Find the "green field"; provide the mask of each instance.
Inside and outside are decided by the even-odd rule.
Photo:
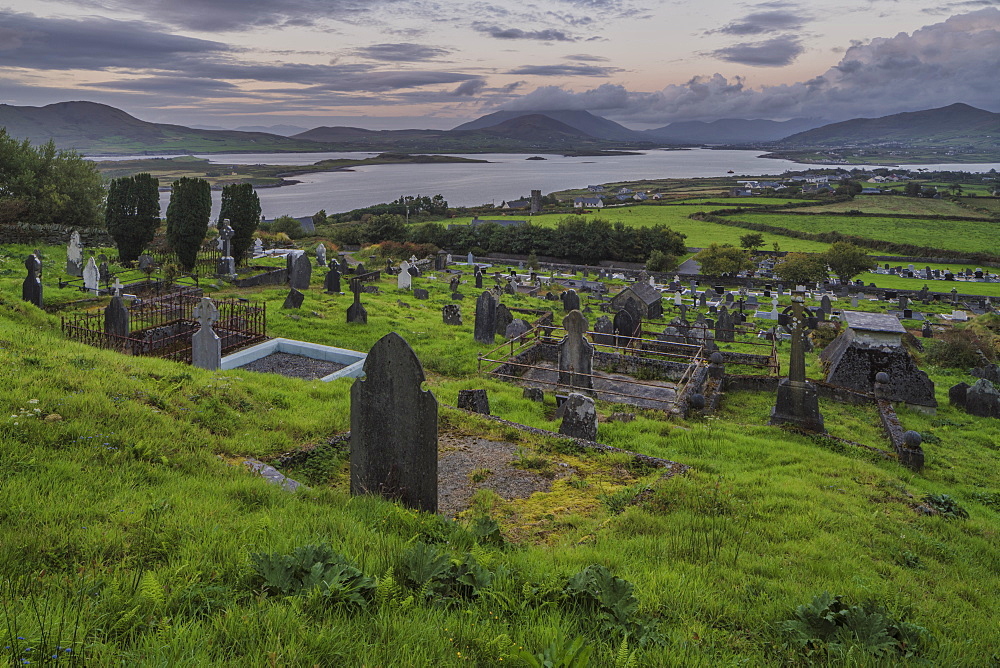
[[[76,655],[84,665],[409,666],[540,666],[518,653],[552,652],[576,637],[592,651],[590,666],[988,665],[1000,659],[999,554],[995,548],[1000,522],[1000,422],[970,416],[948,405],[947,388],[967,375],[929,367],[940,406],[936,417],[900,410],[903,427],[923,433],[928,466],[916,474],[863,448],[766,426],[773,399],[768,393],[730,393],[716,416],[669,420],[655,411],[637,411],[633,422],[604,421],[617,407],[599,402],[601,442],[689,464],[690,473],[666,479],[627,468],[628,459],[561,452],[567,445],[441,407],[439,429],[446,433],[513,441],[533,461],[569,463],[579,472],[529,499],[509,501],[487,493],[478,495],[473,511],[456,523],[346,492],[346,455],[324,449],[327,439],[349,428],[350,380],[322,383],[240,371],[210,372],[164,361],[122,356],[63,340],[56,318],[18,300],[26,246],[5,247],[0,272],[0,443],[0,646],[5,664],[54,662],[44,657]],[[415,279],[432,297],[421,302],[383,278],[380,295],[365,294],[369,325],[348,325],[343,314],[351,298],[320,293],[321,272],[316,270],[302,309],[282,311],[285,288],[213,289],[209,294],[267,300],[270,334],[364,350],[388,331],[398,331],[415,347],[439,402],[454,404],[459,389],[487,388],[494,415],[528,425],[555,430],[552,396],[542,405],[523,398],[519,388],[476,375],[475,355],[489,349],[472,341],[472,299],[461,302],[465,325],[442,326],[439,308],[448,301],[445,280]],[[298,547],[326,542],[371,581],[370,593],[351,600],[344,579],[298,595],[267,589],[253,566],[253,553],[291,554]],[[814,648],[812,655],[781,625],[823,591],[865,608],[866,633]],[[820,406],[832,435],[877,448],[888,447],[872,409],[822,401]],[[311,487],[292,495],[246,472],[240,461],[316,446],[322,455],[287,471]],[[598,563],[619,579],[599,584],[595,600],[567,595],[569,578]],[[885,617],[921,626],[905,649],[870,634],[886,629]],[[948,495],[969,517],[928,516],[917,509],[929,494]],[[482,570],[449,596],[439,585],[470,556]],[[504,544],[477,539],[475,517],[497,521]],[[43,248],[46,284],[61,273],[62,248]],[[64,303],[80,295],[47,288],[46,295]],[[550,303],[519,296],[504,303],[539,307]],[[814,352],[808,357],[810,377],[821,374]],[[445,556],[431,568],[427,554]]]
[[[855,218],[844,216],[804,215],[760,213],[748,213],[733,214],[732,218],[753,223],[759,223],[812,233],[830,232],[835,231],[845,234],[928,247],[970,252],[995,252],[1000,246],[1000,223],[993,221],[960,221],[911,218],[904,219],[875,217]]]
[[[940,200],[883,195],[856,195],[853,200],[815,206],[804,207],[802,211],[817,212],[837,212],[860,211],[864,213],[882,213],[922,215],[940,215],[988,218],[990,215],[971,210],[947,199]],[[971,205],[976,206],[979,200],[966,201]]]

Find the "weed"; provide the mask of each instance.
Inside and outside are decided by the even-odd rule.
[[[929,506],[938,512],[941,516],[951,519],[963,519],[968,517],[968,512],[963,508],[950,496],[946,494],[928,494],[921,499]]]
[[[488,479],[492,472],[489,468],[476,468],[467,475],[471,483],[481,483]]]
[[[519,650],[515,654],[528,668],[587,668],[590,664],[590,657],[593,651],[593,646],[587,645],[583,637],[555,639],[540,652],[533,654],[525,650]]]
[[[308,594],[329,604],[344,604],[363,607],[371,600],[375,589],[375,582],[326,545],[307,545],[295,549],[289,554],[274,553],[270,554],[259,553],[250,555],[255,571],[265,591],[287,595]]]
[[[569,579],[562,591],[563,600],[575,608],[593,615],[601,632],[621,637],[626,636],[635,638],[640,645],[662,643],[663,639],[657,630],[655,622],[638,614],[638,601],[633,593],[634,586],[628,581],[613,575],[602,565],[592,564]]]

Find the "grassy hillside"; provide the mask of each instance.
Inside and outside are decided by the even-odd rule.
[[[903,426],[924,433],[928,467],[916,474],[863,449],[765,426],[772,398],[758,393],[732,394],[716,417],[667,421],[653,411],[638,411],[634,422],[601,422],[601,441],[688,464],[688,475],[621,485],[581,474],[521,503],[481,494],[471,515],[456,523],[345,493],[344,455],[324,449],[326,440],[348,427],[350,381],[309,382],[237,371],[213,373],[162,361],[120,356],[62,340],[53,317],[19,301],[19,258],[27,247],[0,247],[0,406],[0,501],[0,644],[7,662],[82,655],[92,665],[537,665],[517,654],[550,651],[576,637],[593,651],[593,665],[691,666],[746,665],[988,665],[999,660],[1000,627],[994,593],[1000,588],[1000,489],[996,477],[1000,422],[969,416],[947,406],[947,386],[965,377],[931,368],[940,408],[936,417],[901,411]],[[397,330],[412,344],[429,372],[428,385],[444,403],[454,403],[458,388],[487,387],[495,415],[551,430],[551,405],[524,401],[518,388],[476,377],[471,305],[465,300],[463,327],[442,326],[439,307],[448,300],[443,282],[425,281],[432,299],[419,302],[384,280],[381,295],[365,295],[369,326],[345,324],[347,297],[321,295],[317,271],[303,309],[281,312],[282,288],[261,288],[239,294],[268,302],[271,333],[363,350],[388,331]],[[296,596],[267,589],[253,567],[255,553],[292,554],[297,547],[326,542],[372,581],[338,580],[340,586]],[[822,647],[805,647],[781,625],[822,592],[842,595],[862,635]],[[325,453],[296,474],[312,484],[295,495],[269,485],[237,465],[243,455],[263,456],[316,445]],[[553,460],[561,445],[442,408],[441,431],[514,440],[528,452]],[[885,449],[873,411],[823,401],[825,419],[833,434]],[[445,594],[445,574],[423,585],[408,579],[433,551],[481,568],[472,587]],[[601,580],[596,599],[573,591],[569,579],[596,563],[621,580]],[[964,518],[918,512],[927,494],[947,495],[970,516]],[[905,647],[872,633],[890,630],[887,619],[912,624]],[[489,542],[480,530],[487,514],[498,522],[507,543]],[[47,276],[59,274],[60,249],[45,248]],[[351,600],[350,582],[371,593]],[[583,455],[580,466],[600,466]]]

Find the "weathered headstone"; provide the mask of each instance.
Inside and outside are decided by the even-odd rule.
[[[43,292],[41,280],[39,276],[41,269],[41,262],[37,255],[31,254],[26,257],[25,264],[27,274],[22,284],[22,300],[31,303],[37,307],[43,308]]]
[[[217,262],[216,270],[216,274],[220,276],[235,276],[236,272],[235,265],[235,260],[232,256],[231,241],[235,234],[234,230],[229,223],[229,219],[225,219],[222,226],[219,230],[219,239],[221,255]]]
[[[510,325],[514,318],[507,306],[502,303],[498,303],[496,310],[496,334],[505,335],[507,327]]]
[[[782,323],[791,334],[791,349],[789,361],[789,376],[779,381],[776,403],[772,410],[770,424],[775,425],[790,423],[810,431],[825,432],[823,418],[819,410],[817,388],[806,380],[805,363],[806,337],[811,324],[808,313],[804,306],[804,297],[801,292],[792,295],[792,304],[786,311],[786,320]]]
[[[734,342],[735,338],[735,324],[731,315],[726,307],[721,307],[718,312],[718,317],[716,325],[715,340],[723,342]]]
[[[598,423],[594,400],[587,396],[577,393],[570,393],[565,401],[559,409],[562,415],[562,421],[559,429],[559,433],[570,437],[593,441],[597,440]]]
[[[153,271],[154,263],[153,257],[148,254],[142,254],[138,259],[138,269],[145,273],[150,273]]]
[[[486,389],[467,389],[465,390],[459,390],[458,396],[457,407],[463,409],[482,414],[491,415],[487,391]]]
[[[327,260],[327,249],[325,245],[321,241],[316,248],[316,260],[318,266],[326,266]]]
[[[310,284],[311,278],[312,265],[305,251],[299,250],[289,254],[288,262],[289,268],[289,287],[298,290],[307,290]]]
[[[460,282],[460,278],[457,274],[450,279],[449,287],[452,293],[457,293],[459,290]]]
[[[593,364],[594,350],[593,346],[585,337],[590,325],[580,311],[574,309],[563,320],[563,326],[566,331],[566,335],[560,343],[558,359],[559,373],[559,381],[560,385],[589,389],[593,389]]]
[[[329,271],[327,273],[324,279],[324,291],[328,293],[341,293],[341,274],[335,262],[331,262]]]
[[[83,248],[80,235],[78,231],[74,230],[71,235],[67,248],[67,255],[66,274],[81,278],[83,269]]]
[[[301,308],[304,298],[304,294],[300,291],[294,288],[291,288],[282,306],[282,309],[296,309]]]
[[[98,266],[98,271],[99,279],[100,283],[106,284],[110,282],[111,274],[110,268],[107,260],[105,260],[100,262]]]
[[[360,300],[360,295],[362,291],[362,281],[353,278],[350,283],[354,298],[352,305],[347,310],[346,316],[348,323],[367,324],[367,312]]]
[[[484,291],[477,300],[476,309],[474,331],[474,340],[483,344],[493,344],[495,341],[498,303],[496,298],[490,291]]]
[[[442,307],[442,315],[443,323],[449,325],[454,325],[458,326],[463,324],[461,316],[461,310],[459,305],[455,304],[447,304]]]
[[[482,289],[483,285],[483,275],[477,266],[474,277],[476,289]]]
[[[263,255],[264,248],[263,247],[263,241],[259,238],[255,238],[252,252],[254,257],[259,257]]]
[[[966,405],[967,392],[970,387],[967,383],[961,382],[949,388],[949,404],[964,409]]]
[[[615,345],[614,326],[612,321],[607,315],[603,315],[596,319],[594,327],[594,332],[593,337],[594,343],[604,345]]]
[[[438,404],[432,392],[420,389],[425,378],[422,366],[411,348],[398,334],[392,332],[381,339],[371,348],[364,364],[365,377],[354,382],[351,389],[350,487],[352,495],[377,494],[389,499],[400,500],[405,506],[432,513],[437,512],[438,458],[437,433]]]
[[[94,257],[89,257],[86,265],[83,270],[83,282],[86,290],[95,294],[99,293],[100,281],[100,275],[98,267],[95,261]]]
[[[990,381],[985,378],[981,378],[966,391],[966,402],[965,409],[969,414],[982,417],[1000,418],[1000,393]]]
[[[522,397],[537,402],[544,402],[544,393],[542,389],[535,387],[527,387],[523,389]]]
[[[504,334],[505,339],[512,340],[517,338],[530,331],[531,327],[525,320],[516,317],[506,328]]]
[[[988,380],[995,385],[1000,384],[1000,367],[996,364],[987,364],[983,366],[971,369],[969,373],[971,376]]]
[[[211,298],[203,297],[192,313],[199,324],[199,328],[192,336],[192,365],[199,368],[210,370],[218,370],[221,365],[221,340],[211,327],[219,320],[219,310]]]
[[[561,298],[565,312],[569,312],[580,309],[580,301],[579,296],[576,291],[571,289],[561,294]]]
[[[104,311],[104,330],[106,334],[122,337],[127,337],[130,331],[129,322],[129,313],[120,292],[116,291],[109,304]]]
[[[429,294],[428,290],[421,288],[413,288],[413,294],[414,298],[420,300],[425,300],[429,298]]]
[[[475,264],[475,259],[473,253],[470,251],[467,255],[467,264],[471,265]]]

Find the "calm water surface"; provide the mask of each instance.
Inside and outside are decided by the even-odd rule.
[[[321,209],[334,213],[391,201],[403,195],[442,195],[453,206],[471,206],[527,197],[532,189],[540,189],[544,193],[602,183],[628,180],[725,176],[730,169],[737,175],[758,176],[834,165],[801,165],[790,161],[760,158],[761,152],[726,150],[695,149],[679,151],[653,150],[630,156],[578,157],[546,155],[544,160],[527,160],[524,154],[477,154],[460,156],[490,161],[476,164],[466,163],[382,165],[363,166],[354,170],[300,175],[295,186],[258,189],[264,216],[269,219],[282,215],[307,216]],[[331,153],[199,154],[214,163],[233,164],[308,164],[330,158],[364,158],[375,153]],[[1000,163],[973,165],[961,164],[907,165],[906,169],[960,170],[982,172],[1000,168]],[[221,192],[213,191],[213,219],[217,216]],[[170,193],[161,193],[161,211],[164,216]]]

